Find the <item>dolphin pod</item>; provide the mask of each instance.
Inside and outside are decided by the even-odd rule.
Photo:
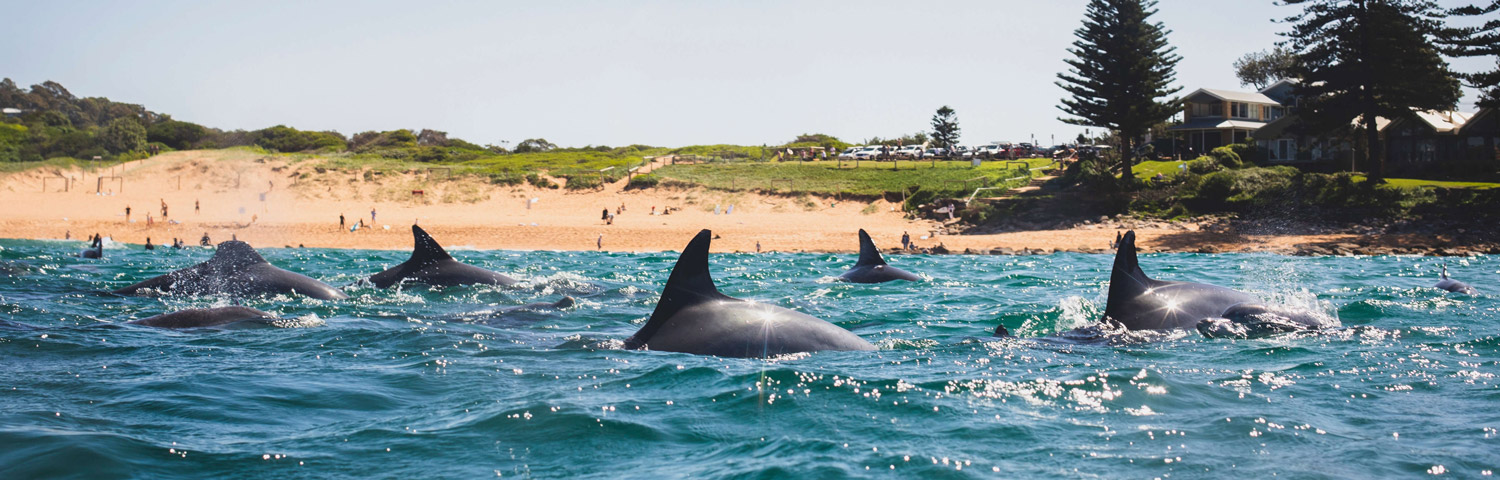
[[[876,347],[854,333],[823,320],[793,310],[729,297],[719,292],[708,270],[711,231],[701,230],[683,250],[648,321],[623,343],[626,349],[653,350],[731,357],[767,357],[785,354],[831,350],[872,350]],[[1194,329],[1208,338],[1251,338],[1290,332],[1340,327],[1338,320],[1321,313],[1291,306],[1269,304],[1251,294],[1209,284],[1155,280],[1147,276],[1139,264],[1134,231],[1117,236],[1105,310],[1100,324],[1114,331],[1152,331]],[[348,299],[342,291],[314,279],[270,265],[245,242],[231,241],[222,243],[210,260],[114,291],[123,296],[155,292],[183,295],[248,295],[272,293],[299,294],[321,299]],[[410,260],[368,278],[376,287],[385,288],[405,280],[443,286],[474,284],[512,285],[517,281],[502,274],[457,262],[425,231],[413,225],[414,248]],[[242,306],[208,309],[191,309],[130,322],[171,329],[221,325],[270,316],[264,312]],[[919,280],[918,276],[885,264],[867,231],[859,230],[860,260],[839,279],[855,283],[875,283],[896,280]],[[500,316],[519,311],[571,308],[575,301],[567,296],[556,303],[537,303],[466,315]],[[1459,293],[1477,293],[1473,286],[1448,278],[1445,265],[1436,288]],[[103,237],[95,236],[89,253],[101,250]],[[994,337],[1009,336],[1003,324],[995,330]]]
[[[453,259],[433,238],[417,225],[412,225],[414,246],[412,255],[407,261],[371,276],[369,281],[379,288],[386,288],[405,280],[436,286],[451,286],[477,284],[489,284],[507,286],[517,283],[515,279],[495,272],[461,263]]]
[[[135,295],[147,293],[152,291],[177,295],[206,295],[223,294],[235,296],[244,296],[264,294],[299,294],[323,300],[335,300],[349,298],[343,291],[312,278],[275,267],[262,258],[250,245],[242,241],[232,240],[219,244],[213,257],[197,265],[162,275],[112,292],[123,295]]]
[[[1134,231],[1129,231],[1120,240],[1110,279],[1105,318],[1122,324],[1130,330],[1162,330],[1196,328],[1206,336],[1261,336],[1279,332],[1337,327],[1338,321],[1316,312],[1284,306],[1266,306],[1263,301],[1249,294],[1218,286],[1198,283],[1161,281],[1148,278],[1138,263]]]
[[[869,235],[863,228],[858,231],[860,246],[859,257],[854,267],[842,274],[839,278],[844,281],[855,283],[879,283],[896,280],[918,281],[920,277],[895,267],[890,266],[886,263]]]
[[[873,345],[847,330],[808,315],[780,307],[733,298],[720,293],[710,275],[708,261],[711,232],[706,229],[699,232],[682,252],[668,279],[656,308],[645,325],[625,342],[626,349],[644,349],[729,357],[767,357],[786,354],[830,350],[875,350]]]

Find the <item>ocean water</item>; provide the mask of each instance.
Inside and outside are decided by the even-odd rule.
[[[72,258],[83,243],[3,240],[0,254],[0,478],[336,478],[341,477],[500,478],[1204,478],[1228,475],[1253,478],[1483,477],[1500,468],[1500,260],[1495,258],[1345,257],[1304,258],[1259,254],[1148,254],[1141,260],[1153,278],[1214,283],[1334,313],[1345,329],[1249,340],[1206,339],[1189,331],[1148,342],[1066,343],[1046,336],[1090,323],[1101,316],[1112,255],[891,257],[892,264],[927,277],[924,282],[853,286],[829,281],[854,261],[854,254],[714,254],[711,269],[723,293],[795,309],[846,327],[881,348],[875,352],[826,352],[775,359],[733,359],[617,349],[648,318],[677,253],[453,251],[455,258],[524,279],[521,288],[407,286],[389,291],[354,285],[346,302],[279,297],[243,301],[284,318],[274,327],[174,331],[124,325],[128,321],[185,308],[230,304],[223,298],[134,298],[99,293],[208,259],[210,249],[142,251],[138,246],[110,244],[103,261]],[[404,260],[408,251],[261,248],[271,263],[342,287]],[[1483,293],[1466,297],[1432,289],[1440,263]],[[566,310],[475,314],[565,296],[580,300]],[[1020,338],[986,339],[1002,323]]]

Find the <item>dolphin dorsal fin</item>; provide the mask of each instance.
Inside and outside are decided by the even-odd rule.
[[[874,265],[885,265],[886,263],[883,259],[878,249],[873,243],[872,239],[864,229],[859,229],[859,235],[860,249],[859,258],[855,266]]]
[[[1444,280],[1448,279],[1446,264],[1443,264],[1441,267],[1440,279],[1444,279]]]
[[[1133,230],[1124,234],[1117,246],[1117,251],[1111,275],[1105,315],[1110,317],[1119,318],[1116,314],[1117,303],[1122,302],[1134,297],[1144,290],[1151,288],[1152,281],[1139,266],[1135,241],[1136,237]]]
[[[408,262],[416,262],[419,264],[425,264],[437,261],[446,260],[451,260],[452,258],[433,238],[417,225],[413,225],[412,230],[414,238],[414,247],[412,255]]]
[[[236,268],[263,263],[267,263],[248,243],[236,240],[219,243],[214,254],[206,263]]]
[[[626,348],[638,349],[646,345],[654,334],[674,315],[683,308],[711,301],[722,300],[733,300],[718,291],[711,277],[708,266],[709,249],[712,237],[711,230],[705,229],[700,231],[683,250],[663,290],[661,298],[647,323],[626,342]]]

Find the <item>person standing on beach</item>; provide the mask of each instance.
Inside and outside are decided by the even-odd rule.
[[[606,208],[602,210],[601,216],[601,220],[608,220],[609,214],[608,209]]]
[[[602,250],[602,239],[603,235],[601,233],[596,241],[596,245],[599,250]]]
[[[371,212],[372,224],[372,225],[376,223],[376,214],[377,214],[376,210],[373,206]]]
[[[131,208],[128,204],[125,208],[125,214],[128,224],[130,221]]]
[[[761,253],[762,249],[760,241],[756,241],[756,253]]]
[[[901,240],[903,250],[909,249],[910,245],[910,238],[909,233],[904,231]]]
[[[162,216],[164,219],[167,218],[168,207],[166,203],[165,204],[164,199],[161,199],[160,201]]]
[[[194,209],[196,214],[200,213],[200,205],[199,200],[195,199]]]
[[[150,213],[147,214],[146,223],[149,229],[154,223],[153,218]]]
[[[341,213],[339,216],[340,227],[339,225],[340,230],[342,230],[346,228],[345,220],[345,216]]]

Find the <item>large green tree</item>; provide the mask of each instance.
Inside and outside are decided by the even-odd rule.
[[[949,149],[958,144],[960,137],[960,130],[955,110],[945,105],[938,109],[931,121],[933,130],[931,138],[934,147]]]
[[[111,153],[118,154],[142,149],[146,145],[147,131],[138,120],[126,117],[121,117],[113,120],[102,130],[99,140],[102,146]]]
[[[1120,142],[1122,180],[1134,181],[1133,166],[1136,149],[1151,126],[1165,121],[1177,113],[1180,101],[1173,97],[1181,88],[1172,86],[1175,65],[1181,58],[1167,42],[1167,31],[1161,23],[1149,20],[1156,13],[1154,0],[1091,0],[1087,7],[1083,26],[1074,32],[1077,39],[1068,51],[1074,58],[1066,59],[1071,71],[1058,74],[1057,85],[1069,93],[1070,97],[1062,99],[1059,109],[1071,116],[1059,119],[1072,125],[1105,127],[1117,132]]]
[[[1235,73],[1242,86],[1253,86],[1258,89],[1262,89],[1280,80],[1292,77],[1292,70],[1294,66],[1295,58],[1289,51],[1277,45],[1272,50],[1249,53],[1234,62]]]
[[[1459,84],[1431,40],[1442,31],[1443,12],[1431,2],[1423,0],[1282,0],[1285,4],[1302,7],[1302,12],[1286,19],[1292,26],[1285,43],[1298,59],[1293,73],[1301,79],[1298,90],[1301,101],[1295,109],[1313,133],[1329,133],[1348,128],[1350,122],[1358,119],[1364,131],[1369,179],[1378,183],[1384,181],[1384,156],[1377,127],[1377,117],[1392,119],[1413,117],[1415,110],[1445,110],[1453,108],[1460,96]]]
[[[1448,30],[1442,43],[1447,47],[1449,55],[1467,57],[1492,57],[1496,62],[1496,69],[1460,75],[1469,85],[1480,90],[1481,96],[1476,103],[1479,107],[1500,108],[1500,0],[1492,0],[1487,6],[1482,3],[1457,8],[1449,12],[1458,17],[1481,17],[1485,19],[1481,25],[1452,28]]]

